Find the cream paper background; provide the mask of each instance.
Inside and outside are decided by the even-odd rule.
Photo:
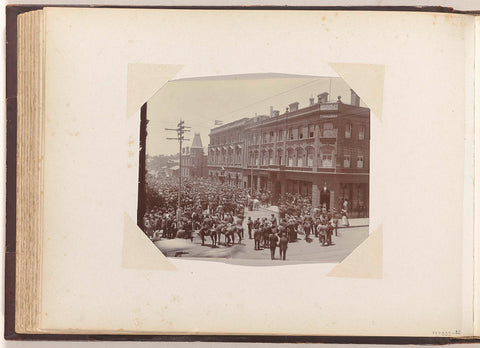
[[[476,93],[474,97],[475,113],[475,164],[475,183],[480,182],[480,102],[480,81],[480,60],[480,55],[476,54],[474,59],[476,67],[474,77]],[[480,264],[478,256],[475,256],[475,267],[474,304],[475,311],[474,314],[474,330],[477,336],[480,331]],[[478,214],[480,205],[480,187],[476,183],[474,192],[475,192],[475,215],[474,225],[475,229],[475,236],[480,236],[480,215]],[[475,43],[477,50],[480,46],[480,17],[475,17]],[[476,237],[474,240],[475,255],[480,255],[480,238]]]
[[[472,334],[473,273],[472,198],[467,193],[473,178],[471,151],[473,134],[465,131],[465,121],[472,122],[473,108],[466,110],[465,103],[473,100],[472,80],[473,72],[473,18],[458,15],[348,12],[118,10],[94,9],[47,9],[45,223],[42,324],[44,330],[167,332],[307,334],[338,335],[433,335],[438,331],[454,335],[457,329],[464,335]],[[137,181],[138,117],[126,119],[127,63],[174,64],[185,65],[175,78],[247,72],[275,72],[318,75],[334,74],[326,62],[347,62],[385,65],[385,85],[382,122],[371,117],[371,228],[383,225],[383,279],[348,279],[324,277],[334,265],[326,264],[273,267],[249,267],[172,259],[177,272],[125,269],[121,267],[124,213],[136,216]]]

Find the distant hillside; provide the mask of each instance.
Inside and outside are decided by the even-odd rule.
[[[169,156],[164,155],[150,156],[147,155],[146,162],[146,167],[147,171],[161,172],[168,168],[175,166],[179,164],[179,156],[180,155],[177,154],[173,155],[167,155]]]

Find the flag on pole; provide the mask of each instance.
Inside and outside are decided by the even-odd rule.
[[[214,125],[222,125],[223,123],[223,121],[219,120],[215,120],[214,123]]]

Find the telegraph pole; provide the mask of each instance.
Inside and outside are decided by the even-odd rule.
[[[168,140],[177,140],[179,143],[179,184],[178,193],[177,214],[177,228],[180,228],[181,208],[181,202],[182,180],[182,141],[191,139],[184,139],[184,132],[190,132],[189,127],[184,125],[184,121],[180,119],[180,121],[175,129],[169,128],[165,128],[165,130],[170,131],[177,131],[177,138],[169,137],[165,138]]]

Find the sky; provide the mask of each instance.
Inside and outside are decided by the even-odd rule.
[[[179,143],[174,140],[166,140],[167,137],[176,137],[176,133],[172,131],[166,131],[165,128],[176,128],[179,121],[183,120],[186,126],[191,126],[191,132],[186,134],[185,138],[191,139],[184,142],[183,146],[190,146],[193,139],[194,133],[200,133],[203,147],[207,147],[209,143],[209,134],[214,125],[215,120],[221,120],[225,124],[246,117],[253,117],[257,115],[270,115],[270,105],[282,114],[290,103],[299,101],[299,108],[308,106],[310,97],[317,99],[317,95],[324,92],[330,93],[330,100],[335,102],[340,94],[344,103],[350,103],[350,88],[341,78],[278,74],[243,74],[237,75],[188,78],[168,81],[147,103],[147,118],[149,122],[147,126],[147,139],[146,152],[150,157],[161,154],[168,155],[179,153]]]

